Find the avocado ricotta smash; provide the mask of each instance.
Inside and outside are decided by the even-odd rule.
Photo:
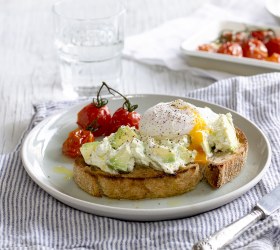
[[[142,165],[151,167],[157,170],[163,171],[169,174],[173,174],[180,168],[184,168],[189,163],[195,162],[201,164],[206,164],[208,159],[216,152],[223,152],[227,153],[234,152],[238,146],[238,141],[233,123],[231,114],[217,114],[207,107],[203,108],[198,107],[179,99],[172,102],[164,103],[160,103],[147,110],[142,116],[138,131],[134,127],[122,126],[114,133],[102,140],[83,144],[80,150],[85,161],[89,165],[97,166],[102,170],[109,173],[116,174],[120,172],[129,172],[133,171],[135,165]]]

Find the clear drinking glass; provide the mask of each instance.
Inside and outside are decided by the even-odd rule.
[[[113,0],[63,0],[56,3],[53,7],[55,30],[55,45],[58,53],[63,91],[67,96],[90,96],[95,95],[103,80],[112,87],[117,88],[121,80],[122,74],[121,53],[123,48],[124,34],[124,20],[125,10],[121,1]]]

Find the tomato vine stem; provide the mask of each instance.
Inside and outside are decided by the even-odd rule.
[[[115,92],[116,93],[122,97],[125,101],[123,104],[123,108],[127,109],[130,113],[138,108],[138,105],[132,105],[128,98],[122,94],[118,91],[110,87],[104,82],[102,82],[102,84],[97,94],[96,100],[96,102],[94,97],[93,102],[95,103],[96,107],[101,107],[107,104],[108,102],[108,100],[104,98],[101,98],[101,91],[103,87],[106,87],[109,93],[115,96]]]

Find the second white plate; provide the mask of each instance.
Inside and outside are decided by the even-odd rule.
[[[190,66],[212,70],[224,71],[229,73],[241,75],[251,75],[270,72],[280,71],[280,63],[269,62],[267,61],[248,58],[242,57],[241,58],[223,54],[215,53],[211,53],[197,50],[198,46],[215,40],[219,35],[221,31],[226,30],[238,31],[245,30],[246,27],[252,27],[256,28],[257,26],[250,24],[228,21],[221,22],[214,22],[208,25],[204,28],[200,30],[195,34],[181,44],[181,52],[187,56],[187,61]],[[280,36],[280,27],[268,27],[262,26],[258,28],[271,28]]]
[[[180,98],[201,107],[207,106],[217,113],[225,113],[230,111],[233,116],[234,123],[246,133],[249,143],[249,150],[247,163],[239,176],[232,181],[221,188],[216,190],[212,188],[205,182],[201,182],[194,191],[178,196],[161,199],[151,199],[135,201],[127,200],[117,200],[106,198],[99,198],[91,196],[83,191],[76,185],[71,177],[73,164],[73,160],[66,157],[61,153],[61,147],[63,142],[66,138],[68,133],[76,127],[76,117],[77,113],[86,103],[74,107],[69,110],[48,118],[36,126],[28,135],[23,143],[22,152],[22,158],[25,169],[34,181],[42,188],[51,195],[62,202],[74,208],[98,215],[129,220],[146,221],[165,220],[190,216],[216,208],[229,202],[235,199],[243,194],[255,185],[261,178],[270,163],[271,153],[270,147],[268,141],[264,135],[254,124],[235,112],[219,106],[197,100]],[[168,102],[179,98],[174,96],[154,95],[135,95],[129,97],[133,104],[139,104],[138,112],[142,113],[150,107],[160,102]],[[123,100],[119,98],[113,98],[109,100],[109,107],[112,112],[122,105]]]

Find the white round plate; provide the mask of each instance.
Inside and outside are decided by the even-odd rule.
[[[268,11],[269,12],[274,16],[279,19],[280,19],[280,2],[277,0],[266,0],[265,2],[265,6]]]
[[[42,188],[51,195],[62,202],[74,208],[98,215],[128,220],[145,221],[151,221],[171,219],[186,217],[214,209],[227,203],[235,199],[243,194],[259,182],[270,163],[271,153],[270,147],[268,141],[263,133],[250,121],[233,111],[216,105],[197,100],[179,97],[197,106],[203,107],[207,106],[217,113],[224,113],[231,112],[235,125],[242,129],[247,136],[249,144],[249,150],[247,162],[239,176],[232,181],[221,188],[216,190],[210,187],[206,182],[202,181],[195,190],[182,195],[168,198],[139,200],[135,201],[129,200],[117,200],[106,198],[100,198],[94,197],[81,190],[74,182],[71,176],[73,164],[73,160],[66,157],[61,153],[62,144],[70,131],[76,128],[76,121],[77,113],[86,103],[73,107],[66,111],[53,116],[46,119],[37,125],[28,135],[23,143],[22,152],[22,159],[26,170],[32,179]],[[134,95],[129,97],[132,103],[139,105],[138,112],[142,113],[150,107],[160,102],[168,102],[179,98],[178,97],[161,95]],[[121,98],[110,98],[108,106],[112,112],[122,105],[123,101]]]

